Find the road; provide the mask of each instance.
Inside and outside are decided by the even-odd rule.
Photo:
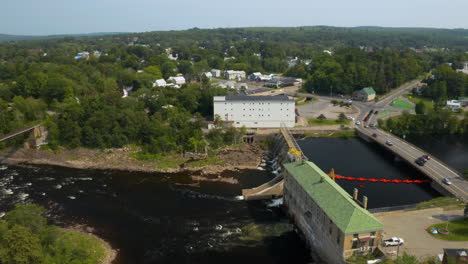
[[[375,141],[407,161],[420,171],[429,177],[453,195],[468,203],[468,181],[464,180],[459,173],[449,167],[441,161],[433,157],[424,166],[420,166],[415,163],[416,159],[424,155],[431,155],[413,145],[408,142],[377,128],[368,128],[368,124],[377,124],[377,120],[381,117],[374,112],[392,108],[389,104],[399,97],[409,92],[415,85],[421,81],[419,79],[404,84],[381,98],[378,102],[362,102],[354,101],[353,105],[359,109],[359,114],[356,120],[362,121],[362,125],[356,125],[356,129],[373,139]],[[339,100],[339,98],[324,96],[318,96],[311,94],[304,94],[300,93],[299,96],[310,96],[317,97],[328,100]],[[442,182],[443,178],[448,178],[453,184],[447,185]],[[373,113],[367,122],[363,122],[364,118],[372,111]],[[388,146],[386,143],[387,139],[393,142],[393,146]],[[373,134],[377,135],[374,138]]]
[[[454,196],[459,198],[468,203],[468,181],[464,180],[461,175],[436,158],[432,157],[422,166],[415,163],[416,159],[424,155],[430,155],[430,154],[403,140],[385,131],[378,129],[366,128],[362,126],[357,126],[356,129],[365,134],[384,147],[407,161],[420,171],[436,182]],[[453,183],[450,185],[444,184],[441,180],[447,177]],[[388,139],[394,144],[390,146],[385,143]]]

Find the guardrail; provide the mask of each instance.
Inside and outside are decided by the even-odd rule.
[[[412,209],[417,208],[415,207],[419,204],[409,204],[411,205],[407,205],[395,206],[385,207],[369,209],[368,211],[371,213],[378,213],[394,211],[399,211]]]

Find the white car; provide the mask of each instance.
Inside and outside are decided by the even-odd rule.
[[[359,125],[362,123],[360,121],[355,121],[357,122],[354,124]]]
[[[405,241],[401,238],[395,237],[393,237],[389,239],[382,241],[384,242],[384,246],[386,247],[391,246],[398,246],[403,244],[404,242]]]
[[[449,180],[451,179],[445,178],[444,179],[443,177],[442,182],[447,185],[451,185],[453,183]]]
[[[386,145],[391,146],[393,146],[394,145],[392,141],[388,140],[386,141]]]

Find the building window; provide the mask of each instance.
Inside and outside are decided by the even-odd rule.
[[[374,239],[372,238],[369,242],[369,246],[372,247],[374,246]]]
[[[341,239],[341,237],[339,233],[337,235],[337,244],[340,245]]]
[[[357,249],[358,247],[358,240],[354,240],[352,243],[352,249]]]
[[[353,239],[358,239],[358,234],[353,234]]]
[[[240,124],[240,122],[236,122],[236,124]]]
[[[375,236],[376,232],[371,232],[370,234],[371,238],[373,236]]]

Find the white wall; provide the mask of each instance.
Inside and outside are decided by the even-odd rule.
[[[219,115],[223,120],[230,121],[234,121],[234,127],[240,127],[245,126],[248,128],[280,128],[283,121],[287,127],[294,127],[295,123],[295,100],[286,101],[256,100],[232,101],[223,101],[221,97],[215,97],[214,102],[214,115]]]

